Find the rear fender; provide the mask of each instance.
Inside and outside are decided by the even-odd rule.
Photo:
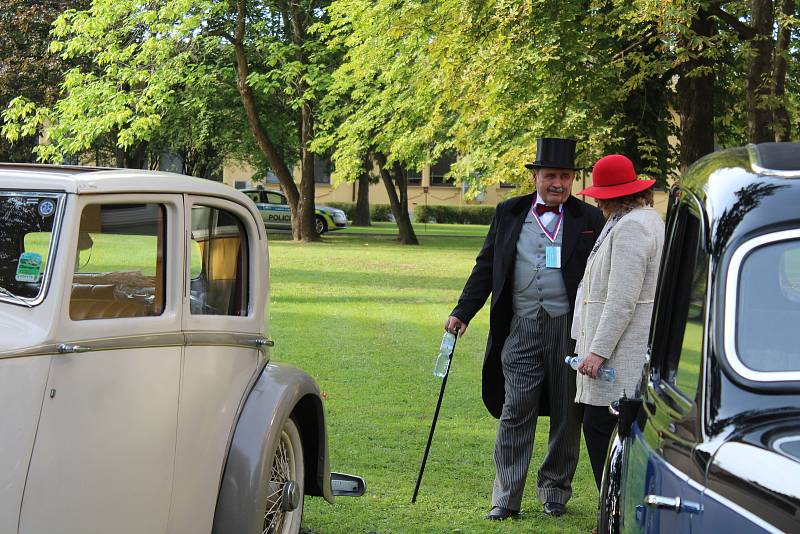
[[[219,491],[212,533],[217,534],[237,534],[261,531],[267,487],[271,469],[271,460],[285,421],[293,416],[302,436],[306,469],[306,495],[322,495],[329,502],[333,501],[331,486],[324,413],[319,389],[315,381],[307,374],[290,366],[269,364],[264,369],[247,397],[235,427]]]

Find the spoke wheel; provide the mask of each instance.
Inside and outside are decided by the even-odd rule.
[[[294,421],[290,418],[285,422],[273,459],[270,478],[268,482],[263,526],[261,530],[262,534],[297,534],[300,530],[303,508],[304,486],[304,464],[302,444],[299,432]]]

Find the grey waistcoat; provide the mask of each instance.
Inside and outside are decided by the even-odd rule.
[[[552,317],[557,317],[569,312],[570,307],[566,289],[560,269],[546,267],[545,247],[552,245],[561,247],[564,228],[563,223],[554,244],[544,233],[530,210],[529,211],[517,240],[512,304],[515,315],[527,318],[535,318],[541,307]],[[546,228],[552,233],[558,223],[558,218],[554,218]]]

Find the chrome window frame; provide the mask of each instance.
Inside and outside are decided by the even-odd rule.
[[[36,297],[31,298],[19,296],[16,298],[5,296],[0,294],[0,301],[26,307],[36,306],[42,303],[46,297],[48,292],[52,275],[56,252],[60,239],[63,217],[65,209],[67,194],[62,192],[40,191],[1,190],[0,196],[7,197],[14,197],[14,196],[25,197],[54,198],[57,202],[57,208],[53,223],[53,229],[51,233],[51,239],[48,251],[48,257],[42,277],[42,284]]]
[[[736,316],[738,308],[737,298],[742,264],[749,253],[762,246],[783,241],[800,239],[800,229],[793,229],[774,232],[752,238],[738,247],[732,255],[726,274],[725,289],[724,334],[723,341],[726,360],[733,370],[743,378],[757,382],[773,382],[800,381],[800,370],[790,371],[758,371],[746,366],[740,358],[736,349]]]
[[[750,159],[751,169],[755,172],[762,175],[771,176],[781,178],[796,178],[800,177],[800,170],[780,170],[767,168],[761,165],[761,160],[758,148],[754,143],[747,145],[748,154]]]

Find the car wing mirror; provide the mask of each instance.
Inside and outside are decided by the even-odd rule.
[[[359,497],[365,493],[366,487],[365,481],[360,477],[352,475],[334,472],[331,472],[331,489],[334,496]]]

